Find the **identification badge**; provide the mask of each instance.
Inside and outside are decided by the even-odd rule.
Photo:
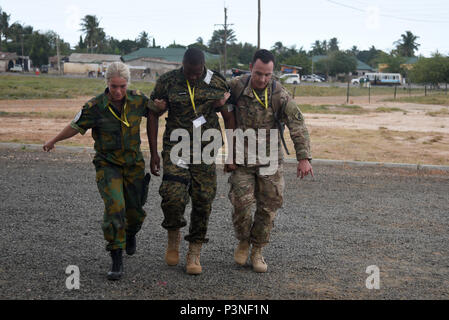
[[[213,71],[212,71],[208,69],[207,70],[206,75],[204,79],[204,82],[209,85],[213,76]]]
[[[206,124],[206,119],[201,115],[200,117],[194,120],[193,121],[193,126],[194,124],[195,128],[197,128],[204,124],[205,122]]]

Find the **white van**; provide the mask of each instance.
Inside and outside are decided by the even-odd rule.
[[[300,78],[299,74],[285,74],[280,77],[280,78],[284,83],[289,84],[300,84]]]

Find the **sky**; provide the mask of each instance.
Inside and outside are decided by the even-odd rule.
[[[437,51],[449,56],[449,38],[446,33],[449,28],[449,0],[261,0],[261,48],[270,49],[278,40],[288,47],[295,46],[308,51],[316,40],[328,40],[334,37],[338,39],[340,49],[346,50],[355,45],[360,50],[367,50],[372,46],[388,52],[395,48],[394,42],[400,39],[407,30],[420,37],[417,41],[420,45],[417,54],[428,56]],[[199,36],[206,42],[211,38],[213,31],[221,28],[224,21],[224,7],[227,7],[228,23],[235,32],[238,42],[247,42],[257,45],[257,0],[154,0],[138,1],[72,0],[62,1],[46,0],[32,1],[0,0],[0,8],[11,15],[10,23],[18,22],[33,26],[35,30],[46,31],[52,30],[73,47],[78,43],[81,34],[80,21],[87,14],[96,15],[107,35],[119,40],[130,39],[135,40],[143,30],[156,39],[156,44],[165,47],[172,43],[187,45],[195,42]]]

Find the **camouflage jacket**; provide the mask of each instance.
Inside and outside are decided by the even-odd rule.
[[[126,103],[120,114],[110,103],[107,96],[108,88],[105,92],[87,102],[71,123],[71,127],[83,134],[90,128],[92,129],[92,136],[95,142],[94,147],[96,153],[95,158],[104,160],[117,165],[132,165],[139,161],[144,160],[140,148],[140,125],[142,116],[147,116],[149,99],[143,94],[138,91],[127,90]],[[127,120],[129,127],[115,117],[109,108],[110,107],[121,120]]]
[[[207,122],[201,126],[201,132],[211,128],[221,130],[216,112],[221,111],[214,108],[213,104],[217,100],[223,98],[225,92],[230,91],[226,81],[220,74],[206,69],[204,79],[199,80],[194,83],[190,83],[191,88],[195,87],[194,98],[196,113],[193,109],[186,80],[182,68],[163,74],[158,80],[153,91],[150,96],[149,108],[154,112],[160,116],[168,110],[168,115],[166,119],[166,127],[163,139],[163,149],[166,151],[176,144],[176,141],[170,141],[170,136],[173,130],[181,128],[188,131],[192,140],[193,134],[193,121],[202,115]],[[167,103],[167,110],[160,110],[154,104],[154,99],[164,99]],[[203,146],[210,142],[202,142]]]
[[[277,129],[274,114],[276,112],[279,120],[285,123],[289,130],[291,138],[293,142],[296,153],[296,157],[298,161],[304,159],[311,159],[310,144],[309,134],[302,113],[285,88],[277,81],[272,79],[267,86],[268,92],[268,108],[266,108],[258,101],[253,92],[250,82],[247,81],[248,76],[243,75],[235,78],[230,81],[231,93],[230,103],[234,104],[237,127],[244,131],[248,129],[266,129],[267,135],[264,137],[257,135],[257,139],[266,139],[267,145],[266,155],[270,154],[269,150],[270,146],[269,140],[270,136],[270,129]],[[278,159],[282,159],[283,155],[280,137],[278,140]],[[255,92],[263,104],[265,104],[265,96],[263,92]],[[247,147],[245,143],[245,157],[247,154]],[[273,86],[273,81],[277,82]]]

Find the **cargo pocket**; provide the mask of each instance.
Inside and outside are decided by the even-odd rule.
[[[150,173],[147,173],[144,178],[143,180],[142,193],[141,199],[141,203],[142,207],[146,202],[148,197],[149,188],[149,184],[151,179],[151,177]]]

